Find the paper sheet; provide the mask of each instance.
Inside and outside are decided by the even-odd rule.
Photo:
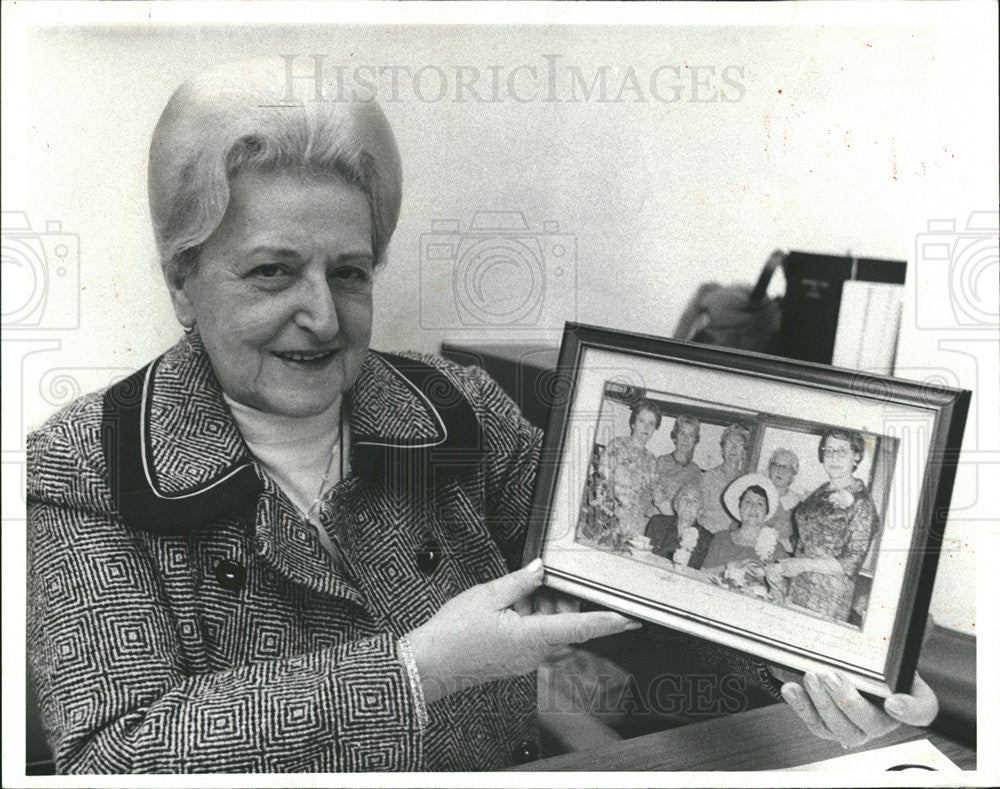
[[[930,771],[953,772],[962,770],[927,739],[923,739],[816,762],[787,769],[787,771],[842,771],[859,772],[863,771],[872,775],[883,772],[899,771],[925,772]]]

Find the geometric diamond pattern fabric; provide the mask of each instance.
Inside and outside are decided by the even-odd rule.
[[[413,357],[435,366],[472,406],[482,426],[482,447],[446,473],[416,474],[422,485],[350,475],[323,500],[320,517],[339,550],[336,563],[277,486],[255,465],[264,487],[258,498],[207,524],[165,535],[123,520],[112,498],[101,447],[102,395],[85,395],[51,419],[28,440],[28,642],[42,713],[60,773],[489,770],[507,766],[526,741],[537,740],[535,679],[530,675],[481,685],[430,704],[426,729],[418,723],[416,703],[395,643],[457,593],[518,566],[541,438],[487,375],[428,356]],[[247,453],[196,336],[168,350],[154,373],[149,421],[150,461],[159,489],[173,496],[205,485]],[[438,430],[433,411],[380,355],[369,353],[352,395],[351,430],[392,440],[418,441]],[[428,573],[417,564],[417,554],[430,541],[441,548],[441,562]],[[227,586],[220,581],[219,563],[239,569]]]

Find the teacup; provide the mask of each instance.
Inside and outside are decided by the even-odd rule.
[[[638,551],[651,551],[651,541],[649,537],[642,535],[638,535],[630,538],[630,545]]]

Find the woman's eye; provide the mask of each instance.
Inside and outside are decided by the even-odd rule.
[[[261,277],[266,279],[276,277],[284,273],[284,268],[278,264],[262,264],[253,268],[250,273],[253,276]]]
[[[359,266],[350,266],[341,268],[333,272],[333,280],[341,287],[351,289],[361,289],[365,288],[369,285],[371,278],[371,273],[369,269]]]

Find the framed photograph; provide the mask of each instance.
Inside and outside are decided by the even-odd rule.
[[[547,586],[598,604],[757,655],[765,661],[797,670],[839,669],[863,691],[883,696],[909,690],[919,653],[970,395],[969,391],[940,388],[819,365],[567,323],[558,366],[561,396],[551,413],[525,557],[545,560]]]

